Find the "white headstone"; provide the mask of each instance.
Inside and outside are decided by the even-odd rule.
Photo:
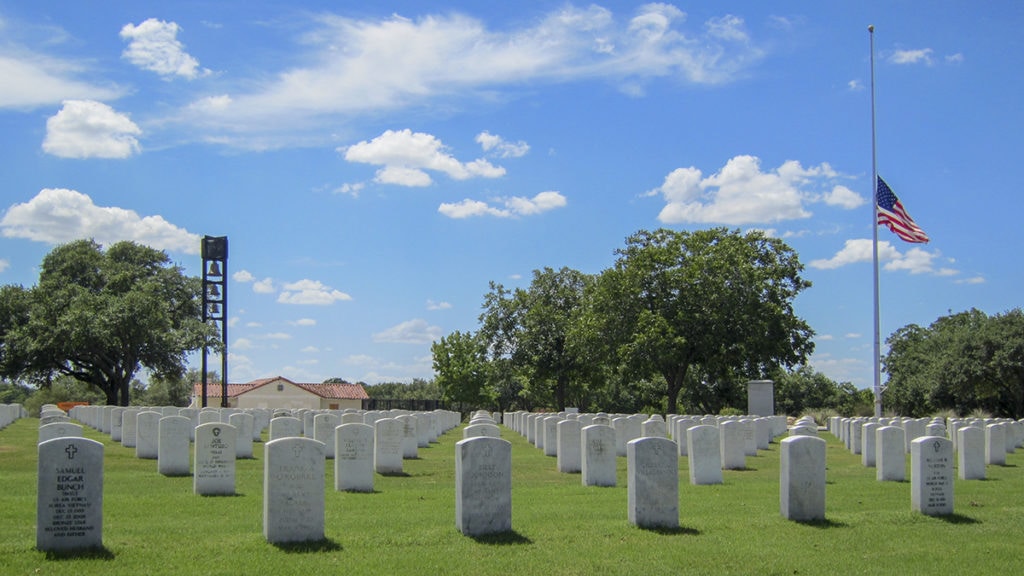
[[[511,443],[501,438],[476,437],[458,441],[455,446],[456,484],[455,504],[456,512],[456,528],[465,535],[476,536],[507,532],[512,529],[511,468]]]
[[[38,445],[37,486],[36,549],[48,552],[57,552],[102,547],[103,507],[103,464],[104,448],[102,443],[93,440],[77,437],[61,437],[48,440]]]
[[[159,437],[159,421],[163,417],[161,412],[148,410],[139,413],[136,417],[136,457],[142,459],[157,459],[158,455]]]
[[[645,437],[630,441],[627,445],[627,462],[628,478],[627,482],[628,516],[629,522],[641,528],[675,528],[679,527],[678,449],[673,441],[666,438]]]
[[[824,520],[825,514],[826,462],[826,440],[811,436],[792,436],[781,441],[780,456],[780,508],[782,516],[790,520],[801,521]]]
[[[985,450],[986,464],[1002,466],[1006,464],[1006,429],[1003,424],[999,423],[988,424],[985,428]]]
[[[957,451],[958,463],[958,476],[962,480],[986,479],[985,449],[985,433],[981,428],[973,426],[966,426],[958,429]]]
[[[83,429],[80,425],[68,422],[56,422],[40,426],[38,432],[38,444],[54,438],[67,437],[83,437]]]
[[[954,505],[953,454],[951,441],[945,438],[936,436],[925,436],[911,442],[911,497],[913,510],[931,516],[952,514]]]
[[[330,459],[335,458],[333,441],[335,429],[340,423],[340,418],[334,414],[328,413],[323,413],[314,415],[313,424],[313,438],[321,442],[325,445],[325,458]]]
[[[718,427],[704,424],[692,427],[687,430],[688,457],[690,484],[697,485],[720,484],[723,482],[720,436]]]
[[[615,431],[611,426],[594,424],[581,429],[581,445],[582,449],[581,462],[582,484],[586,486],[615,486],[617,482],[617,459],[615,447],[616,436]]]
[[[134,408],[126,408],[122,414],[121,443],[122,447],[129,448],[135,448],[137,437],[137,416],[141,410]]]
[[[581,451],[581,423],[577,420],[568,419],[557,423],[557,468],[560,473],[581,473],[582,460]]]
[[[167,416],[160,419],[158,428],[158,472],[166,476],[187,476],[190,472],[190,433],[192,429],[191,420],[184,416]]]
[[[276,417],[271,419],[269,427],[269,434],[270,440],[292,437],[302,437],[302,421],[297,418],[289,416]]]
[[[651,437],[668,438],[668,433],[667,424],[660,414],[653,414],[641,424],[641,437]]]
[[[374,426],[375,430],[374,449],[374,468],[377,473],[384,474],[403,474],[402,441],[404,430],[401,422],[393,418],[382,418],[375,421]]]
[[[239,412],[228,415],[228,423],[236,428],[236,458],[241,459],[253,458],[253,434],[254,418],[251,414]]]
[[[463,439],[482,436],[498,438],[500,437],[500,428],[493,424],[482,423],[478,424],[473,424],[468,426],[463,429]]]
[[[418,452],[419,441],[418,428],[418,417],[408,414],[405,414],[395,417],[402,425],[403,430],[402,447],[402,453],[403,459],[415,459],[419,457]]]
[[[876,480],[881,481],[904,481],[906,474],[906,458],[904,436],[904,429],[894,426],[884,426],[876,429]]]
[[[866,467],[875,467],[877,456],[877,450],[876,446],[877,438],[876,432],[880,425],[872,422],[867,422],[862,425],[861,439],[862,441],[861,455],[862,459],[862,465]]]
[[[721,423],[719,427],[721,446],[721,454],[722,468],[728,470],[742,470],[746,468],[746,461],[744,425],[737,421],[727,421]]]
[[[360,422],[351,422],[338,426],[335,430],[335,460],[334,464],[335,482],[335,489],[339,491],[366,492],[374,492],[374,427]]]
[[[325,452],[323,443],[310,438],[288,437],[270,441],[265,446],[263,513],[264,536],[268,542],[275,544],[324,540],[325,531]]]
[[[231,425],[218,422],[211,422],[197,426],[195,432],[194,459],[195,463],[194,480],[194,493],[201,495],[235,495],[236,429]]]

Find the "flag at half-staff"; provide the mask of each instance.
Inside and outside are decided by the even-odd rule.
[[[901,202],[882,178],[878,176],[876,190],[877,212],[877,224],[885,225],[894,233],[904,241],[912,243],[929,243],[929,237],[914,221],[907,212]]]

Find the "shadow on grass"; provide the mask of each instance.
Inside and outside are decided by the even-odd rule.
[[[285,553],[303,554],[308,553],[331,552],[341,551],[343,548],[341,544],[329,538],[325,538],[320,540],[300,542],[274,543],[273,546]]]
[[[847,523],[825,518],[827,519],[807,520],[792,520],[796,523],[805,526],[822,529],[843,528],[851,527]]]
[[[701,532],[694,528],[680,526],[672,527],[649,527],[637,526],[637,528],[648,532],[666,536],[683,535],[699,536]]]
[[[409,478],[413,476],[407,472],[401,471],[403,472],[378,472],[378,474],[384,477]]]
[[[46,552],[46,559],[49,561],[75,560],[100,560],[109,561],[115,558],[115,554],[104,546],[100,547],[96,547],[73,550],[59,551],[50,551]]]
[[[532,540],[514,530],[511,530],[506,532],[474,536],[468,536],[479,544],[496,545],[528,545],[533,543]]]
[[[963,525],[980,524],[981,521],[962,514],[954,513],[947,515],[938,515],[933,517],[950,524],[958,525],[965,524]]]
[[[201,494],[200,496],[204,498],[225,498],[244,497],[245,495],[244,493],[237,492],[230,494]]]

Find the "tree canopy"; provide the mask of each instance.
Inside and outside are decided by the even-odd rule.
[[[791,366],[803,363],[813,350],[812,329],[793,312],[793,299],[811,284],[799,276],[803,267],[794,251],[779,239],[770,238],[760,232],[741,233],[720,228],[692,232],[667,230],[641,231],[628,238],[625,248],[617,250],[618,261],[598,279],[594,296],[595,321],[617,361],[636,377],[661,377],[667,412],[675,412],[680,392],[688,382],[692,398],[705,413],[716,409],[700,391],[744,379],[762,377],[778,366]]]
[[[802,364],[813,349],[811,328],[793,312],[793,299],[811,284],[799,276],[803,268],[794,252],[783,242],[758,232],[744,234],[722,228],[693,232],[641,231],[628,238],[613,267],[593,276],[568,268],[535,270],[529,287],[510,290],[492,281],[485,297],[477,334],[456,333],[434,345],[434,366],[443,389],[471,384],[480,396],[529,408],[536,405],[562,409],[569,403],[582,409],[637,410],[654,406],[674,413],[681,399],[688,409],[712,413],[741,401],[743,380],[764,377],[776,369]],[[467,350],[462,363],[452,364],[453,351]],[[454,343],[475,343],[456,349]]]
[[[917,416],[944,409],[966,414],[976,410],[1011,418],[1024,418],[1024,311],[1018,308],[992,317],[976,309],[941,317],[926,328],[913,324],[900,328],[887,339],[889,350],[882,362],[889,379],[882,399],[886,408],[901,414]]]
[[[166,253],[131,242],[117,242],[105,250],[92,240],[79,240],[55,247],[42,261],[38,285],[29,289],[11,285],[0,288],[0,375],[46,386],[59,374],[90,384],[104,393],[108,404],[129,405],[130,383],[142,366],[159,378],[179,378],[184,371],[187,353],[200,347],[214,337],[214,330],[202,322],[201,279],[185,276],[180,267],[172,265]]]

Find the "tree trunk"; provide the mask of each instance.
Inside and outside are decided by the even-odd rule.
[[[566,399],[568,384],[568,377],[565,375],[559,375],[556,380],[556,403],[559,412],[564,411],[566,407]]]
[[[678,397],[685,379],[686,374],[688,370],[688,364],[678,366],[674,371],[666,371],[663,375],[667,384],[667,397],[666,414],[675,414],[677,410]]]

